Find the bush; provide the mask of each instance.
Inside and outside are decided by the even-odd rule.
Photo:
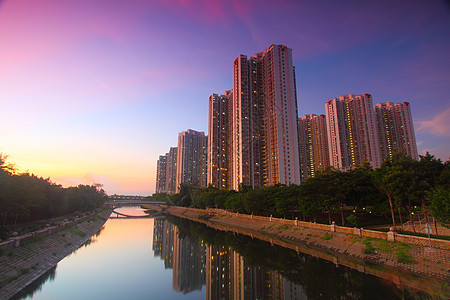
[[[367,248],[363,249],[364,254],[368,254],[373,255],[377,253],[375,248],[373,246],[370,241],[364,241],[363,243],[366,247]]]
[[[352,215],[347,216],[347,218],[346,219],[351,226],[357,226],[357,219],[358,219],[356,215],[350,214]]]
[[[334,237],[333,236],[333,235],[328,233],[326,233],[323,237],[322,239],[325,240],[329,240]]]

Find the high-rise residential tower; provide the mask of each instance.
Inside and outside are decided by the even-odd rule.
[[[231,188],[237,190],[241,184],[257,188],[263,186],[263,170],[261,153],[262,149],[263,128],[262,119],[262,103],[260,95],[258,93],[260,81],[258,78],[257,61],[253,58],[249,59],[244,55],[240,55],[234,62],[233,69],[233,94],[231,106],[231,160],[230,164],[231,168]]]
[[[356,95],[351,94],[330,100],[325,104],[327,125],[327,132],[329,141],[330,157],[330,165],[338,169],[345,170],[355,167],[364,163],[369,163],[372,167],[376,168],[381,165],[381,157],[379,147],[379,142],[375,116],[372,104],[372,96],[369,94]]]
[[[209,118],[208,122],[209,126],[208,131],[208,145],[207,184],[219,188],[229,189],[230,187],[229,165],[230,155],[230,124],[231,120],[230,115],[230,104],[232,92],[228,91],[223,95],[212,94],[209,98]]]
[[[161,155],[158,160],[157,163],[156,185],[156,193],[165,193],[166,191],[166,173],[167,159],[167,155]]]
[[[167,158],[166,169],[166,192],[170,195],[174,194],[176,191],[176,182],[177,160],[177,147],[170,147],[170,151],[166,154]]]
[[[418,153],[410,107],[408,102],[395,103],[389,102],[376,104],[374,108],[377,121],[377,129],[380,142],[381,155],[383,159],[391,158],[393,153],[401,152],[417,160],[418,158]]]
[[[292,49],[282,45],[271,45],[268,49],[248,59],[245,55],[241,55],[234,61],[233,72],[233,94],[231,108],[232,127],[231,162],[231,188],[238,189],[240,184],[249,185],[255,188],[280,184],[300,184],[300,177],[298,147],[296,86],[294,68],[292,64]]]
[[[325,169],[330,166],[328,139],[326,125],[326,119],[325,115],[308,114],[298,119],[299,143],[299,150],[300,164],[301,178],[302,182],[308,178],[314,176],[317,171]]]
[[[189,129],[186,131],[181,132],[178,136],[177,159],[176,186],[176,191],[179,192],[181,184],[185,183],[188,184],[197,184],[201,187],[206,187],[207,177],[207,144],[208,142],[207,137],[204,133]]]

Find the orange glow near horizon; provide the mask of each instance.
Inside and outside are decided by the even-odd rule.
[[[60,184],[64,187],[76,186],[80,184],[93,185],[91,184],[99,183],[103,185],[103,189],[109,194],[129,194],[150,195],[155,185],[155,177],[150,170],[145,172],[134,164],[130,164],[130,169],[127,171],[112,163],[99,165],[96,161],[89,162],[85,160],[79,161],[68,159],[69,163],[65,163],[61,160],[50,156],[42,156],[36,157],[32,155],[26,155],[25,157],[16,159],[8,157],[7,161],[15,166],[17,173],[29,173],[44,178],[48,178],[55,183]]]

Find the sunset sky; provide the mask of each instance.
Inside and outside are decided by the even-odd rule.
[[[102,183],[107,193],[148,195],[154,193],[157,158],[177,143],[177,134],[189,128],[207,132],[208,96],[213,93],[222,93],[232,87],[232,63],[239,54],[252,55],[267,48],[272,44],[283,44],[293,49],[293,60],[296,67],[299,116],[310,113],[325,114],[325,102],[341,95],[371,93],[375,103],[408,101],[411,105],[419,153],[429,152],[445,161],[450,157],[450,9],[446,1],[421,0],[389,1],[211,0],[132,0],[122,1],[100,0],[0,0],[0,152],[9,156],[9,162],[14,163],[20,172],[30,172],[64,185]]]

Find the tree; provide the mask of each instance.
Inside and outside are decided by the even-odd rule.
[[[387,197],[389,204],[393,224],[393,228],[396,229],[395,215],[394,210],[394,205],[392,197],[392,192],[391,187],[389,184],[389,170],[388,163],[387,161],[381,165],[381,168],[375,170],[372,174],[372,181],[377,188],[378,188],[380,192],[385,194]]]
[[[349,181],[347,186],[349,190],[347,194],[346,200],[346,204],[352,206],[358,207],[360,209],[367,206],[374,206],[378,205],[381,199],[383,199],[383,194],[378,190],[374,184],[372,174],[374,171],[369,164],[365,164],[353,169],[347,171],[347,180]]]
[[[319,177],[316,176],[308,179],[299,186],[299,192],[298,207],[299,211],[303,218],[303,221],[312,218],[315,220],[315,218],[325,206],[324,205],[324,199],[321,197],[320,192],[322,183]]]
[[[298,204],[300,212],[303,216],[304,220],[305,219],[312,216],[319,210],[327,209],[329,222],[331,225],[331,212],[335,207],[335,196],[333,193],[333,185],[329,184],[330,182],[330,173],[334,171],[330,169],[325,172],[319,172],[313,177],[308,178],[305,182],[301,184],[300,189],[300,198]]]
[[[11,211],[11,204],[8,200],[8,187],[12,174],[11,166],[6,162],[7,156],[1,153],[0,154],[0,209],[2,221],[2,226],[6,225],[6,222],[8,215]]]
[[[414,177],[411,183],[410,190],[411,195],[417,203],[420,203],[426,219],[428,223],[427,208],[428,204],[426,200],[425,194],[430,191],[436,186],[439,181],[441,175],[444,171],[446,167],[445,166],[440,159],[436,159],[433,155],[431,155],[427,152],[425,156],[420,156],[419,162],[414,164]]]
[[[410,201],[413,199],[411,186],[415,176],[415,165],[417,162],[410,157],[402,153],[395,153],[391,159],[385,161],[380,168],[375,171],[374,182],[379,189],[387,195],[391,209],[394,229],[395,227],[394,205],[397,208],[400,220],[401,226],[403,226],[401,211],[401,208],[405,208],[407,211],[411,221],[413,224],[411,217],[411,208],[414,203]]]
[[[438,220],[441,225],[445,227],[450,228],[450,194],[449,190],[443,187],[439,186],[434,189],[426,193],[425,198],[431,205],[430,209],[434,217]]]
[[[219,194],[219,189],[211,185],[208,186],[208,187],[201,190],[199,196],[200,207],[203,208],[207,207],[211,207],[215,205],[214,201],[215,197]]]
[[[299,192],[299,186],[294,184],[284,187],[280,187],[278,191],[275,196],[275,205],[276,211],[280,214],[285,218],[289,215],[293,220],[294,216],[294,212],[298,212]]]
[[[236,211],[245,212],[244,199],[245,194],[241,192],[237,192],[230,195],[227,199],[225,203],[225,208],[231,210]]]

